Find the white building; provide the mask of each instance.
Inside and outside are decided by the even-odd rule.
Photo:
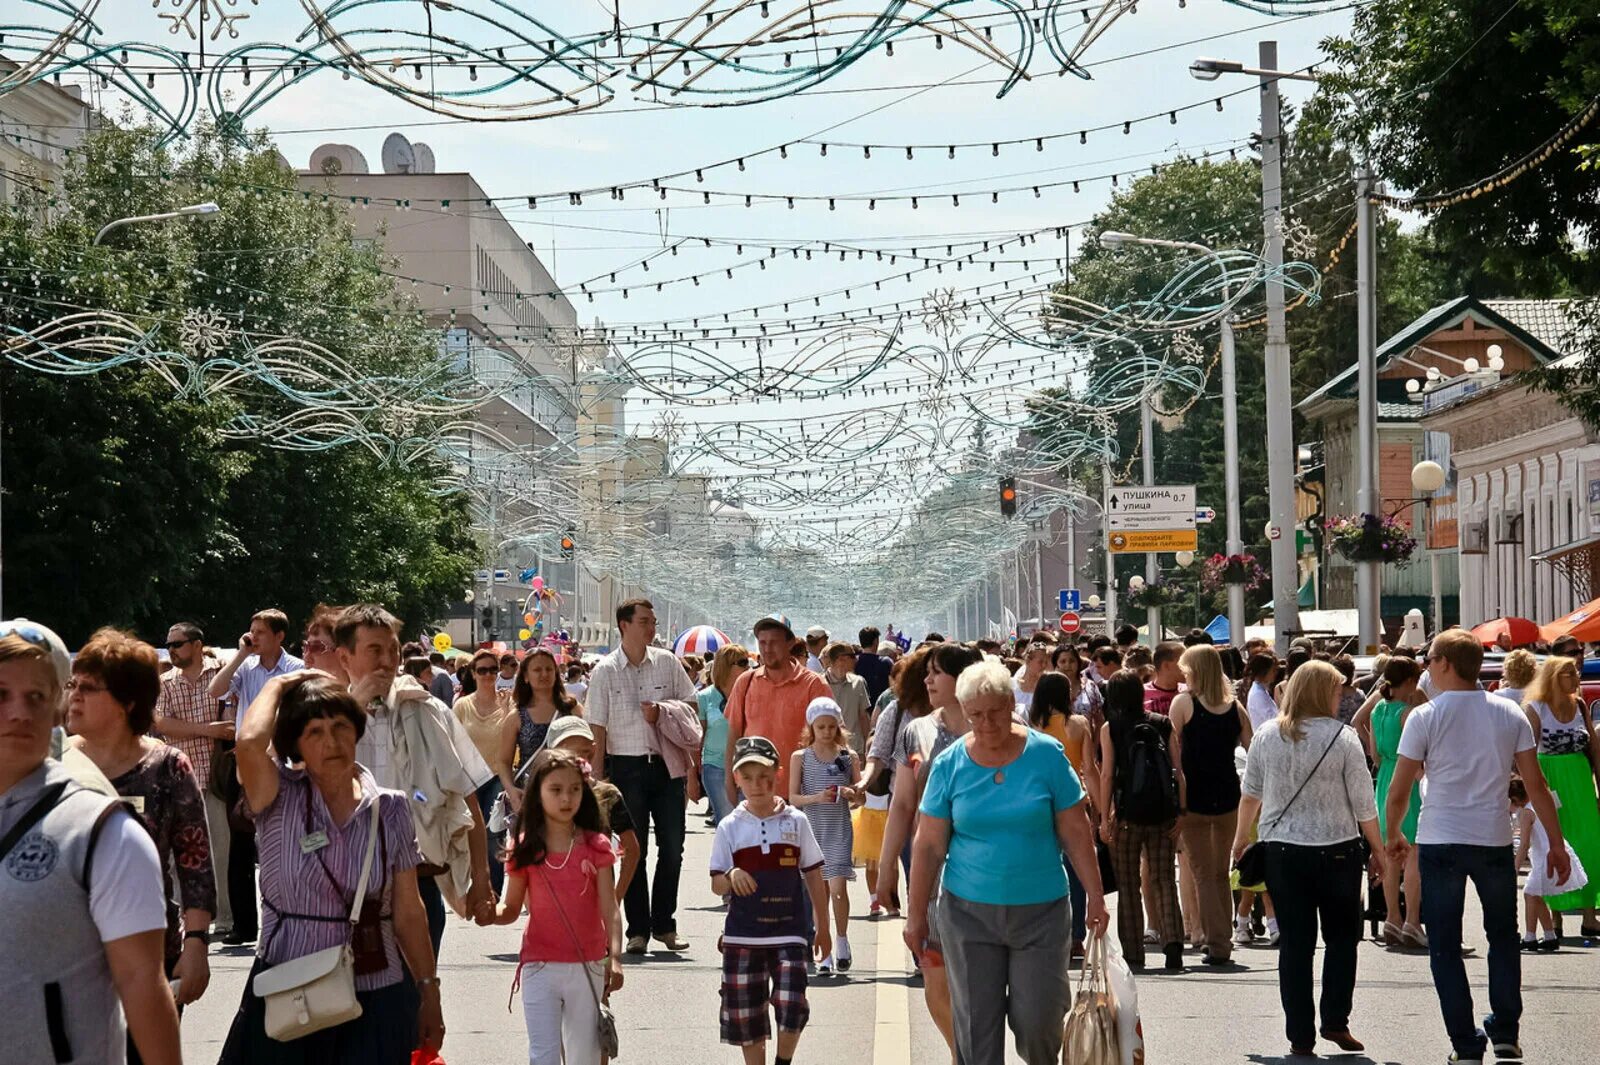
[[[94,113],[83,101],[80,88],[75,85],[58,85],[48,82],[31,82],[0,95],[0,205],[9,204],[22,189],[52,187],[60,183],[69,152],[78,147],[97,123]],[[0,75],[15,70],[16,64],[0,59]]]

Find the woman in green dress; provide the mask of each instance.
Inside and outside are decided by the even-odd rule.
[[[1426,700],[1418,685],[1423,668],[1412,658],[1396,656],[1385,665],[1375,701],[1369,699],[1351,723],[1366,740],[1370,757],[1377,768],[1375,787],[1380,833],[1387,836],[1386,803],[1396,763],[1399,742],[1409,711]],[[1420,880],[1417,851],[1413,845],[1401,866],[1385,856],[1386,866],[1381,880],[1387,914],[1381,935],[1386,944],[1423,949],[1427,946],[1426,936],[1416,919],[1420,916]],[[1421,804],[1420,787],[1414,784],[1401,830],[1408,842],[1414,843]],[[1401,909],[1402,889],[1405,903],[1403,915]]]
[[[1582,934],[1587,937],[1600,936],[1596,908],[1600,901],[1600,878],[1593,871],[1600,870],[1600,804],[1597,800],[1596,782],[1600,777],[1600,745],[1595,740],[1590,712],[1578,696],[1581,684],[1577,661],[1554,654],[1543,662],[1526,692],[1524,708],[1538,741],[1538,759],[1545,779],[1556,797],[1562,833],[1586,871],[1591,871],[1588,885],[1545,899],[1555,913],[1582,911]]]

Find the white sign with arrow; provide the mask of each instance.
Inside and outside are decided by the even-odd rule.
[[[1107,504],[1110,532],[1162,531],[1194,529],[1197,518],[1194,485],[1180,486],[1117,486],[1109,489]]]

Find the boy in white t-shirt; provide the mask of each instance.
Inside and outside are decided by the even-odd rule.
[[[1409,848],[1401,828],[1413,784],[1425,774],[1416,840],[1421,878],[1421,916],[1427,932],[1432,974],[1453,1049],[1452,1062],[1481,1062],[1490,1042],[1498,1059],[1523,1057],[1519,1043],[1521,962],[1517,913],[1517,878],[1512,841],[1508,784],[1513,767],[1522,775],[1530,802],[1550,841],[1549,873],[1557,883],[1566,878],[1568,860],[1555,804],[1538,764],[1535,739],[1528,719],[1516,704],[1477,689],[1483,649],[1471,632],[1453,629],[1434,638],[1425,664],[1436,695],[1407,716],[1387,799],[1388,851],[1398,866]],[[1461,951],[1463,909],[1468,878],[1481,896],[1488,950],[1490,1013],[1478,1028]]]

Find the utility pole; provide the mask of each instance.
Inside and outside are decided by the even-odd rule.
[[[1221,339],[1221,383],[1223,400],[1226,544],[1226,552],[1230,557],[1244,552],[1241,531],[1241,498],[1238,469],[1237,395],[1235,340],[1231,311],[1220,321]],[[1227,606],[1229,629],[1229,642],[1236,647],[1242,647],[1245,626],[1244,611],[1244,588],[1243,584],[1229,583],[1227,587]]]
[[[1114,554],[1111,543],[1109,498],[1112,485],[1112,474],[1110,453],[1111,437],[1108,429],[1102,459],[1102,479],[1103,485],[1102,508],[1104,531],[1105,566],[1105,584],[1106,594],[1104,600],[1106,628],[1106,635],[1111,636],[1115,630],[1117,615],[1117,597]]]
[[[1276,653],[1286,654],[1290,633],[1299,631],[1295,493],[1294,474],[1297,448],[1293,437],[1290,356],[1286,333],[1285,295],[1282,280],[1284,233],[1282,210],[1281,132],[1278,83],[1277,66],[1277,42],[1263,41],[1259,46],[1261,102],[1263,222],[1267,253],[1265,366],[1269,507],[1272,529],[1270,543]]]
[[[1143,483],[1146,487],[1154,486],[1154,439],[1153,408],[1148,392],[1141,401],[1141,452]],[[1161,639],[1161,608],[1152,606],[1146,608],[1148,633],[1148,644],[1153,648]],[[1147,584],[1154,584],[1159,578],[1159,555],[1155,552],[1147,552],[1145,556],[1145,577]]]
[[[1356,218],[1357,224],[1358,409],[1357,414],[1357,513],[1379,515],[1382,509],[1377,486],[1376,316],[1376,242],[1373,224],[1373,207],[1370,198],[1374,178],[1364,160],[1357,174]],[[1362,561],[1355,564],[1358,642],[1364,654],[1374,654],[1381,637],[1381,567],[1377,561]]]

